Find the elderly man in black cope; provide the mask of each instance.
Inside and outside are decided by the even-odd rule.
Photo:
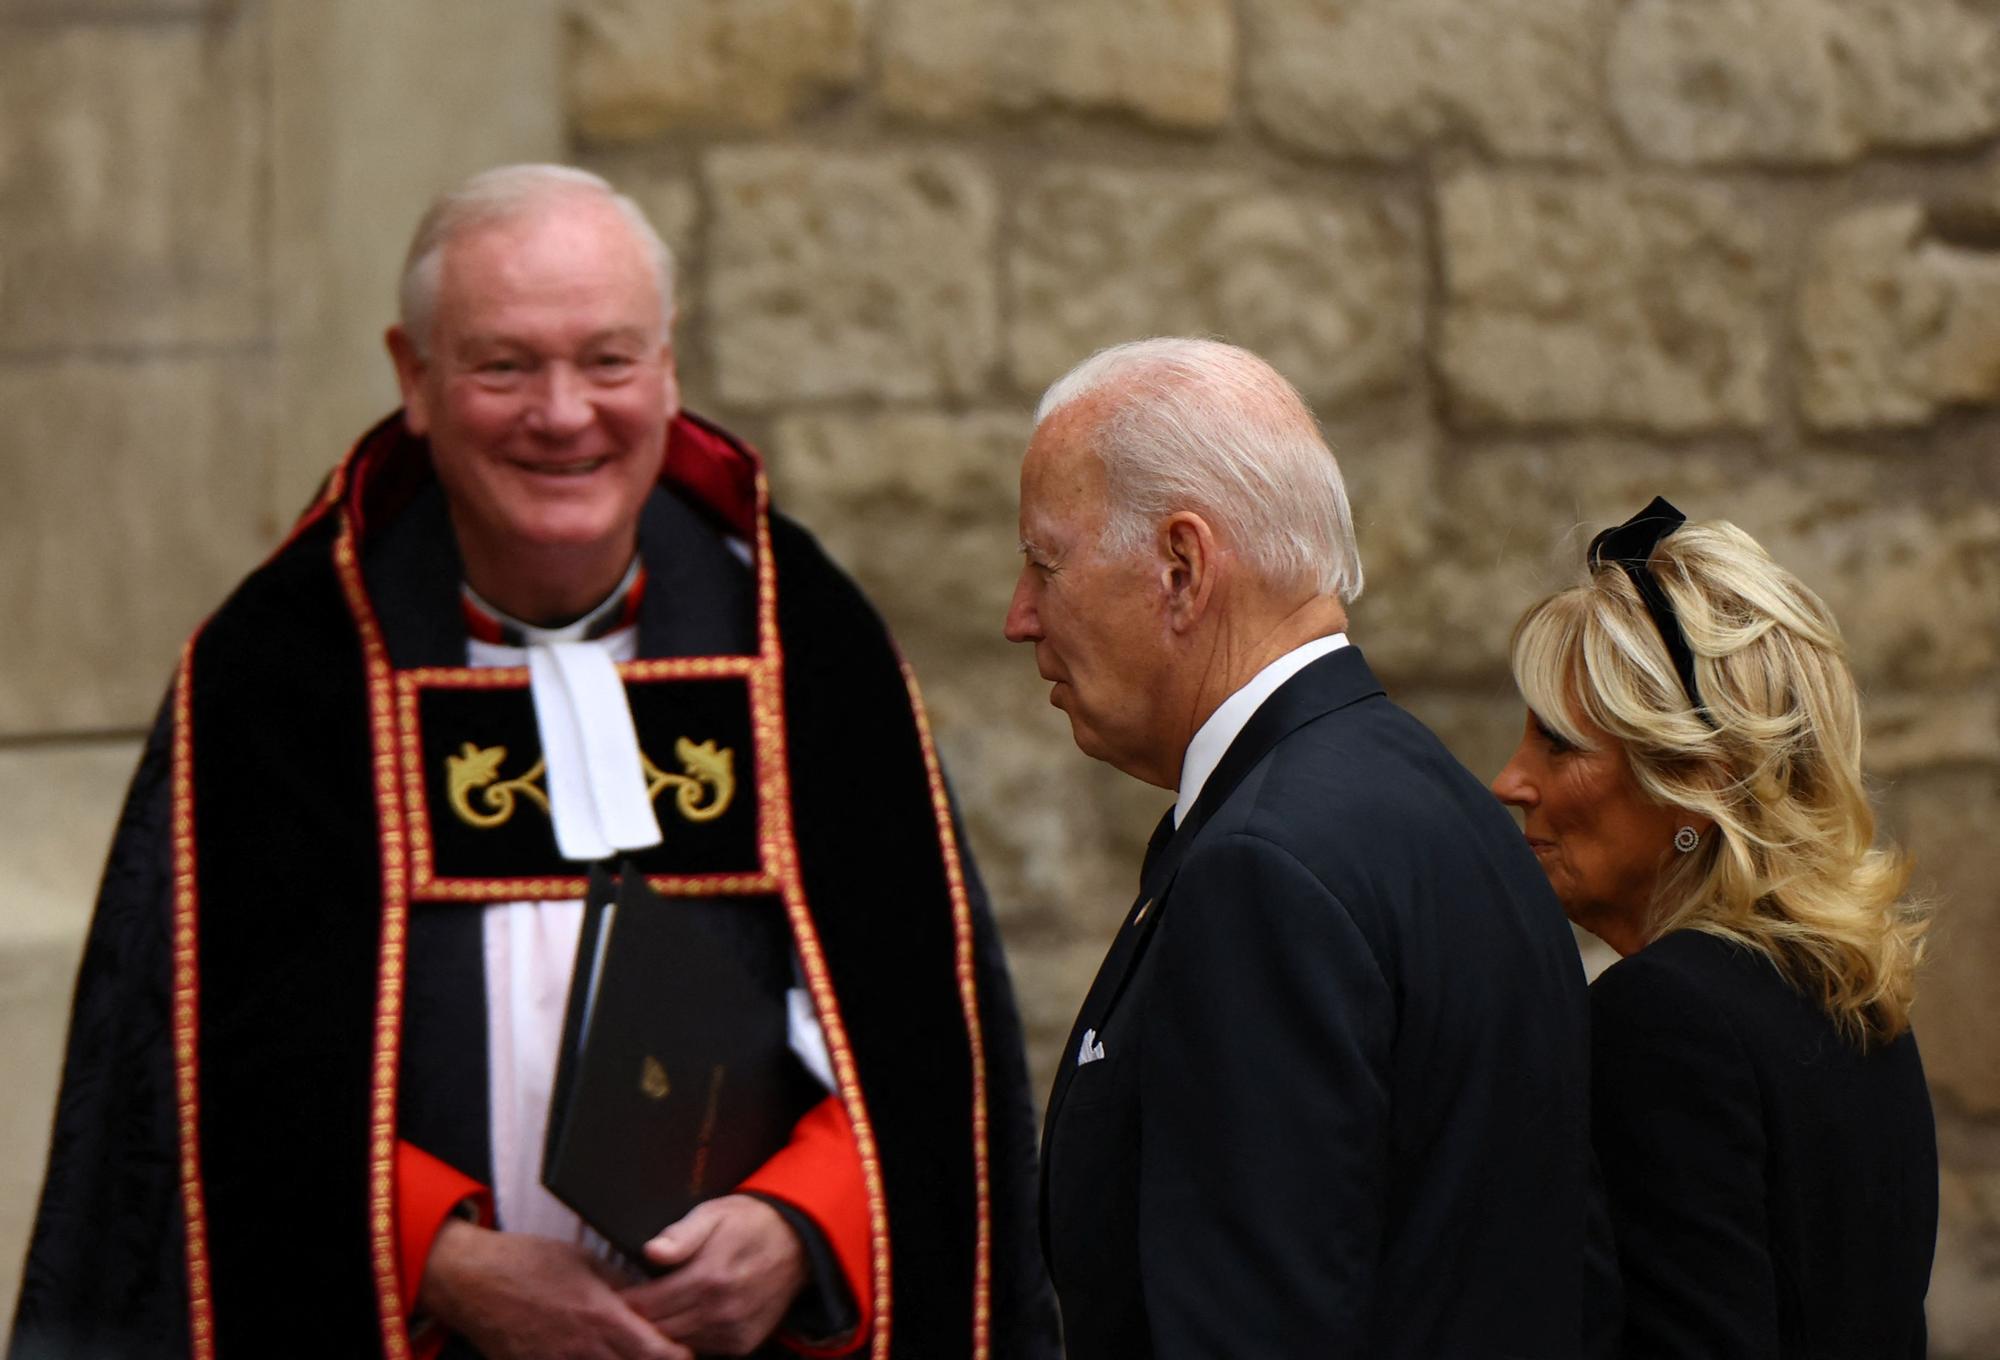
[[[1052,1356],[1054,1318],[1031,1224],[1035,1152],[1018,1023],[986,903],[960,837],[914,687],[878,618],[804,531],[770,509],[759,457],[724,432],[680,410],[671,343],[671,259],[640,211],[597,177],[560,166],[512,166],[481,175],[437,201],[412,241],[390,347],[405,407],[362,437],[286,542],[194,636],[144,756],[117,834],[79,980],[50,1162],[12,1338],[14,1357],[558,1355],[664,1360],[701,1353]],[[611,1248],[540,1183],[544,1136],[589,863],[623,863],[743,961],[761,1002],[738,1020],[796,1056],[790,1137],[753,1174],[658,1229],[637,1263]]]
[[[1423,726],[1391,702],[1344,630],[1362,577],[1340,472],[1297,393],[1255,355],[1209,340],[1150,340],[1109,349],[1082,363],[1045,395],[1021,473],[1022,568],[1005,634],[1028,645],[1082,751],[1177,796],[1152,838],[1137,898],[1081,1008],[1051,1095],[1044,1139],[1043,1228],[1071,1360],[1117,1357],[1529,1357],[1556,1360],[1580,1354],[1587,1184],[1585,990],[1576,948],[1545,881],[1511,821]]]

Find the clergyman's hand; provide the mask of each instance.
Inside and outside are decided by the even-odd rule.
[[[419,1309],[465,1337],[490,1360],[694,1360],[693,1352],[647,1322],[620,1296],[609,1269],[572,1244],[533,1235],[498,1232],[453,1218],[444,1224],[433,1243],[420,1290]]]
[[[772,1335],[807,1279],[805,1252],[795,1233],[775,1209],[751,1195],[728,1195],[701,1203],[646,1244],[646,1258],[672,1273],[624,1290],[624,1300],[659,1329],[707,1353],[746,1355]]]

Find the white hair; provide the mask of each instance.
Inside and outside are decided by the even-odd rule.
[[[420,355],[428,351],[441,281],[443,252],[452,240],[468,230],[520,218],[562,197],[593,196],[607,200],[626,220],[652,267],[661,300],[663,324],[672,325],[674,270],[673,255],[641,208],[599,175],[574,167],[555,164],[521,163],[484,170],[434,200],[420,221],[407,251],[399,285],[400,320],[403,328]]]
[[[1301,396],[1272,366],[1247,350],[1209,339],[1159,337],[1100,349],[1049,387],[1036,411],[1037,426],[1072,404],[1091,398],[1103,403],[1091,441],[1107,472],[1109,505],[1102,546],[1109,552],[1133,553],[1149,542],[1160,519],[1178,510],[1193,509],[1213,521],[1225,542],[1271,584],[1354,600],[1362,593],[1363,573],[1340,467]]]

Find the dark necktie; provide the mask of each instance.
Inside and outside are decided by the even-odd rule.
[[[1150,839],[1142,865],[1139,894],[1113,941],[1085,1002],[1083,1016],[1093,1028],[1101,1026],[1133,963],[1135,952],[1147,932],[1140,928],[1152,905],[1157,888],[1152,876],[1176,830],[1171,807],[1156,827]]]
[[[1151,835],[1142,863],[1140,878],[1140,891],[1143,896],[1154,868],[1161,854],[1175,833],[1174,809],[1170,807],[1162,817]]]

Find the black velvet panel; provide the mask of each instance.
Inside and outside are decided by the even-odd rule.
[[[192,712],[198,905],[200,1134],[216,1344],[221,1356],[255,1354],[280,1334],[293,1355],[356,1356],[380,1347],[368,1225],[368,1111],[380,922],[380,869],[363,660],[330,558],[335,522],[329,516],[244,585],[200,637],[193,658]]]
[[[532,698],[525,682],[505,687],[426,684],[417,688],[418,736],[426,795],[426,818],[435,879],[469,881],[576,876],[578,867],[560,854],[550,813],[525,791],[491,792],[527,775],[543,756]],[[720,804],[720,811],[696,821],[678,811],[679,786],[668,786],[654,801],[663,841],[631,856],[644,873],[668,877],[761,873],[754,751],[748,680],[743,676],[627,681],[626,693],[644,754],[667,776],[684,776],[689,770],[677,752],[683,738],[724,758],[733,783],[724,802],[722,790],[706,783],[697,790],[693,807],[704,813]],[[452,796],[453,771],[469,758],[491,766],[489,782],[460,795],[473,820],[457,807]],[[549,784],[544,774],[531,784],[545,795]]]

